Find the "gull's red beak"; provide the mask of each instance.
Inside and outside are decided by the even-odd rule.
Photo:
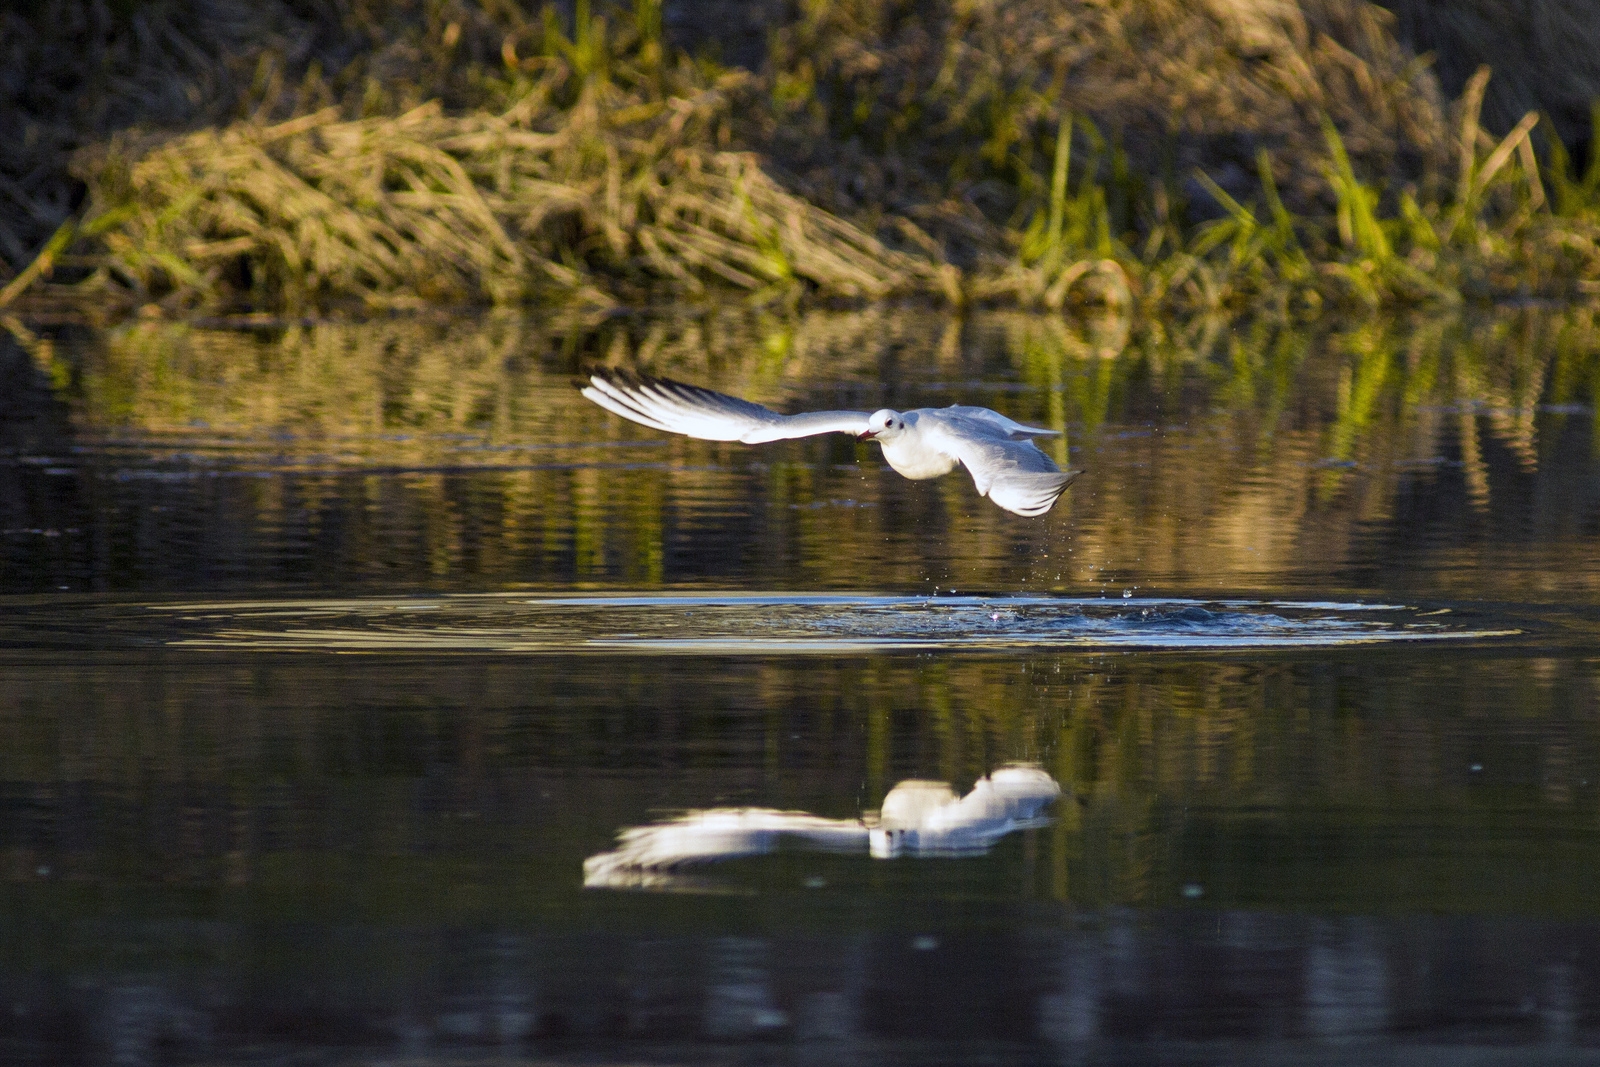
[[[857,441],[865,441],[873,439],[877,435],[875,431],[867,430],[857,435]]]

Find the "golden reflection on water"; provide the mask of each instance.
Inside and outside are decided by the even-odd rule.
[[[1593,653],[1600,536],[1595,401],[1600,382],[1591,312],[1514,309],[1303,330],[1269,320],[1149,325],[882,308],[787,317],[735,311],[575,325],[507,315],[230,331],[144,322],[56,348],[75,432],[1,465],[0,575],[45,595],[6,597],[0,628],[0,874],[11,917],[1,961],[19,976],[14,1014],[88,1000],[157,1047],[159,1012],[237,989],[237,1017],[259,1018],[279,988],[314,1017],[338,1000],[363,1024],[464,1011],[441,974],[483,975],[483,1004],[505,1004],[504,955],[466,956],[471,930],[549,959],[528,997],[607,1033],[586,1002],[612,1003],[620,1020],[660,990],[658,960],[678,960],[695,1012],[769,950],[777,972],[811,966],[787,936],[832,938],[840,975],[903,973],[917,942],[980,946],[941,971],[965,997],[975,975],[1025,975],[1038,956],[990,947],[1048,941],[1053,967],[1097,969],[1109,991],[1083,1017],[1169,1038],[1231,1009],[1275,1043],[1298,1027],[1371,1039],[1375,1017],[1407,1047],[1464,1019],[1580,1016],[1539,992],[1546,962],[1577,982],[1600,902],[1600,682]],[[962,477],[913,485],[843,439],[751,449],[664,438],[582,403],[569,376],[596,359],[628,361],[780,405],[862,407],[973,402],[1060,427],[1085,477],[1046,521],[1016,520],[980,500]],[[784,852],[721,864],[716,877],[750,893],[694,902],[583,891],[583,862],[671,812],[761,808],[856,822],[905,778],[947,781],[958,794],[1010,761],[1028,761],[1062,789],[1049,824],[1004,837],[981,859],[922,862]],[[1253,603],[1245,615],[1327,614],[1329,644],[1122,647],[1065,641],[1014,594],[1133,618],[1185,594]],[[682,599],[707,589],[804,591],[717,617]],[[1341,1001],[1325,979],[1346,965],[1372,980]],[[1037,1003],[1042,1020],[1085,987],[1058,981]],[[701,643],[670,655],[640,655],[640,643],[689,635]],[[858,613],[787,611],[821,590]],[[1216,993],[1161,1012],[1159,996],[1186,984]],[[1494,917],[1537,917],[1543,942]],[[789,644],[745,655],[764,628]],[[894,610],[847,590],[895,593]],[[1392,641],[1405,630],[1465,640]],[[1181,611],[1154,634],[1183,638]],[[59,595],[65,581],[112,595]]]
[[[891,587],[1261,589],[1298,584],[1374,556],[1373,537],[1392,536],[1403,499],[1443,480],[1461,484],[1472,515],[1516,514],[1517,478],[1542,480],[1527,521],[1544,532],[1507,566],[1502,545],[1443,535],[1425,551],[1439,590],[1521,595],[1600,588],[1600,556],[1576,527],[1594,506],[1600,349],[1593,310],[1503,310],[1443,318],[1375,319],[1332,331],[1269,320],[1159,324],[1131,334],[1123,323],[985,312],[961,320],[922,308],[878,307],[786,317],[736,310],[578,325],[498,312],[470,319],[395,319],[241,332],[143,321],[103,335],[80,351],[75,416],[81,432],[136,463],[176,455],[190,470],[226,467],[298,473],[293,500],[271,483],[257,487],[257,524],[273,529],[305,513],[313,525],[364,470],[365,508],[403,514],[435,579],[468,572],[485,581],[561,579],[647,585],[696,577],[673,563],[675,543],[723,541],[782,578],[818,588]],[[874,449],[837,439],[750,448],[670,437],[618,420],[578,398],[570,378],[592,360],[631,363],[789,409],[975,402],[1064,430],[1060,448],[1089,471],[1045,520],[1020,520],[985,507],[961,475],[911,486],[888,473]]]
[[[521,988],[583,1034],[609,1033],[589,1003],[611,1003],[623,1022],[662,985],[639,961],[672,960],[694,1012],[768,951],[781,986],[815,963],[782,936],[833,937],[839,974],[882,1001],[878,979],[973,932],[974,955],[949,958],[940,987],[1027,973],[1042,930],[1055,968],[1097,968],[1089,1024],[1138,1016],[1146,1034],[1220,1018],[1212,999],[1161,1001],[1159,989],[1227,989],[1264,1041],[1310,1030],[1371,1036],[1374,1016],[1411,1049],[1446,1008],[1476,1027],[1488,1004],[1520,1026],[1546,960],[1578,974],[1600,907],[1600,743],[1595,594],[1600,581],[1600,371],[1592,312],[1515,309],[1300,329],[1273,322],[1123,323],[878,308],[787,317],[740,311],[562,324],[513,314],[226,330],[145,321],[54,348],[73,432],[0,458],[0,590],[13,593],[0,616],[0,858],[18,1019],[86,996],[153,1042],[157,1005],[216,1005],[215,990],[242,990],[226,1018],[342,1000],[358,1027],[465,1011],[440,974],[471,971],[489,1005],[504,1005],[504,957],[463,955],[468,931],[522,945],[550,974]],[[657,436],[580,402],[570,375],[591,360],[623,361],[789,407],[980,404],[1066,430],[1070,461],[1091,471],[1042,523],[998,513],[961,477],[909,484],[851,441],[817,440],[754,450]],[[905,779],[935,779],[960,794],[1009,761],[1027,761],[1062,789],[1048,824],[1005,835],[980,860],[887,862],[790,850],[717,865],[718,899],[584,892],[585,859],[615,851],[620,827],[651,827],[682,811],[770,809],[855,827]],[[1345,1000],[1327,993],[1331,944],[1374,980]],[[1018,999],[1048,1018],[1089,985],[1056,984]],[[1097,624],[1123,625],[1142,645],[1107,642]],[[1361,1025],[1311,1024],[1325,1008]]]

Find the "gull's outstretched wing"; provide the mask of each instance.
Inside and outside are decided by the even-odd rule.
[[[584,861],[585,886],[650,887],[658,876],[688,864],[704,863],[772,852],[782,837],[798,838],[814,848],[846,852],[866,846],[869,832],[861,821],[828,819],[801,812],[748,808],[691,811],[676,819],[647,826],[625,828],[619,835],[619,846],[613,851],[592,856]]]
[[[611,369],[598,369],[590,373],[589,384],[580,388],[583,396],[615,414],[653,428],[705,440],[738,441],[751,444],[837,432],[858,435],[868,428],[867,412],[827,411],[786,416],[756,403],[681,382]]]
[[[976,419],[992,424],[1006,434],[1016,439],[1024,439],[1034,436],[1061,436],[1061,431],[1037,427],[1019,423],[991,409],[980,407],[953,404],[943,409],[938,409],[938,413]]]
[[[1082,471],[1063,471],[1029,440],[1017,440],[989,420],[971,418],[938,410],[922,418],[923,434],[929,445],[958,458],[972,476],[977,490],[1003,509],[1027,517],[1043,515],[1049,511],[1066,488]]]

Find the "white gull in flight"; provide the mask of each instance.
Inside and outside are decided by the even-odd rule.
[[[1081,470],[1062,471],[1030,438],[1058,435],[1058,431],[1023,425],[987,408],[957,405],[901,411],[820,411],[786,416],[756,403],[693,385],[615,369],[595,369],[581,394],[604,409],[646,426],[699,439],[754,444],[838,432],[880,443],[887,463],[901,475],[914,480],[935,478],[963,465],[972,476],[978,492],[1011,513],[1030,517],[1046,514]]]

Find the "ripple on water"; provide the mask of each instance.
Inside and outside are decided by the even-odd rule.
[[[214,601],[156,605],[84,604],[73,610],[56,603],[12,612],[0,629],[0,644],[8,648],[129,646],[236,651],[451,653],[814,654],[931,650],[1014,651],[1065,649],[1284,649],[1405,642],[1502,639],[1524,632],[1529,622],[1443,608],[1364,603],[1159,599],[1100,599],[1059,596],[876,596],[773,593],[559,597],[495,594],[424,597],[262,601]]]

